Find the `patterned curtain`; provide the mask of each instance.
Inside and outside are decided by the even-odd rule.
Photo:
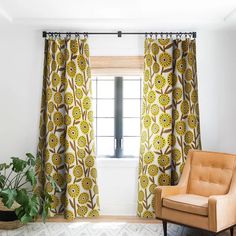
[[[91,100],[91,73],[89,63],[89,46],[86,38],[80,39],[47,39],[45,42],[45,56],[43,85],[42,100],[40,122],[40,133],[38,149],[38,155],[42,160],[36,165],[36,170],[39,181],[37,189],[40,193],[43,187],[51,196],[53,200],[51,215],[64,213],[66,219],[72,220],[76,217],[84,217],[97,216],[99,213],[99,204],[97,179],[97,171],[95,165],[95,147],[93,125],[93,114]],[[63,192],[55,192],[46,176],[52,177],[61,188]]]
[[[195,40],[191,39],[187,39],[183,40],[179,39],[160,39],[156,40],[149,38],[145,40],[145,66],[143,88],[142,127],[140,153],[139,165],[138,198],[138,215],[142,217],[154,217],[154,192],[157,185],[166,185],[177,184],[185,163],[187,154],[190,149],[201,149],[200,132],[197,81],[196,58],[196,49]]]

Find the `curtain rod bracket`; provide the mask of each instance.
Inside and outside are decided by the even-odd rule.
[[[118,37],[122,37],[122,31],[118,31],[117,34]]]

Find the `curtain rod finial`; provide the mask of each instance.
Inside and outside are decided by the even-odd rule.
[[[193,38],[196,38],[197,37],[197,33],[195,32],[193,32]]]
[[[42,33],[43,38],[46,38],[47,34],[46,30],[45,32],[44,30]]]

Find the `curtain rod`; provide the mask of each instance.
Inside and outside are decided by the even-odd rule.
[[[195,38],[196,38],[196,32],[124,32],[120,31],[116,32],[78,32],[51,32],[43,31],[42,33],[42,37],[45,38],[48,36],[59,36],[64,35],[69,36],[73,35],[77,36],[82,35],[117,35],[118,37],[122,37],[122,35],[157,35],[164,36],[162,35],[169,36],[175,35],[178,36],[183,36],[181,35],[189,36]]]

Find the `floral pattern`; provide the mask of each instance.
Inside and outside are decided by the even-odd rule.
[[[141,126],[142,124],[139,166],[138,191],[138,207],[137,212],[140,217],[154,217],[154,195],[156,186],[163,185],[177,184],[182,171],[189,149],[201,149],[198,99],[197,84],[196,57],[195,40],[189,39],[182,40],[180,39],[158,39],[146,38],[145,43],[144,77],[143,86],[143,94],[142,117]]]
[[[42,159],[37,164],[36,169],[39,182],[37,187],[39,192],[44,188],[52,197],[53,201],[52,206],[51,215],[59,214],[63,213],[68,220],[72,220],[76,217],[86,217],[97,216],[99,213],[99,203],[96,168],[95,163],[95,145],[92,119],[93,115],[92,111],[91,94],[91,75],[89,63],[89,46],[86,38],[84,39],[47,39],[45,42],[45,55],[44,74],[42,98],[40,122],[40,134],[38,148],[38,156]],[[52,177],[61,188],[63,192],[55,192],[46,177]]]

